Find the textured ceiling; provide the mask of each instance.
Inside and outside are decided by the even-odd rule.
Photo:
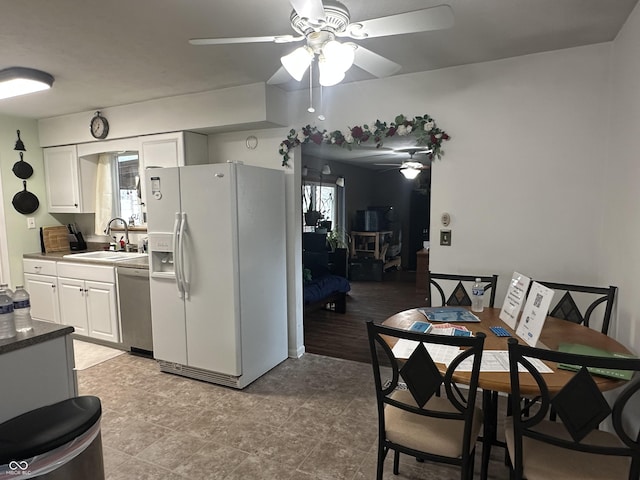
[[[188,38],[277,35],[293,33],[289,25],[290,3],[285,0],[2,0],[0,19],[0,67],[21,66],[45,70],[56,78],[53,89],[28,96],[0,101],[0,114],[42,118],[138,102],[151,99],[266,81],[280,67],[279,58],[297,46],[267,43],[217,46],[191,46]],[[613,40],[638,0],[449,0],[455,16],[455,27],[445,30],[364,40],[362,45],[402,65],[400,74],[441,68]],[[353,22],[442,4],[436,0],[405,0],[393,2],[377,0],[344,0]],[[373,78],[367,73],[355,67],[348,72],[346,82]],[[285,89],[305,88],[304,79],[301,85],[294,81],[281,86]]]

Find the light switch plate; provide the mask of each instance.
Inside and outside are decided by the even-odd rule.
[[[440,232],[440,245],[443,246],[451,246],[451,230],[449,229],[441,229]]]
[[[36,228],[35,219],[34,217],[28,217],[27,220],[27,228],[30,229],[34,229]]]

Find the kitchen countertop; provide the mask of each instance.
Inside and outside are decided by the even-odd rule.
[[[110,262],[100,261],[94,261],[87,259],[83,259],[81,263],[89,263],[97,265],[108,265],[127,268],[134,268],[149,269],[149,264],[148,255],[146,256]],[[83,253],[93,251],[104,250],[101,248],[90,249],[81,252],[79,251],[52,252],[48,253],[28,253],[23,255],[23,258],[44,260],[55,261],[74,262],[74,259],[69,257],[64,258],[65,255],[76,253]]]
[[[69,334],[74,333],[74,327],[47,322],[33,320],[33,330],[28,332],[18,332],[17,336],[10,338],[0,340],[0,354],[2,354],[27,347]]]

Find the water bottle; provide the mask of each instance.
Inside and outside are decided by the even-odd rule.
[[[13,310],[13,300],[6,294],[6,290],[0,290],[0,339],[12,338],[12,337],[16,336],[16,331]]]
[[[15,327],[18,332],[25,332],[32,329],[32,319],[30,313],[30,297],[28,293],[22,285],[18,285],[13,296],[13,312]]]
[[[14,292],[8,287],[8,284],[0,284],[0,290],[5,290],[6,294],[11,298],[13,298],[13,296]]]
[[[481,278],[476,278],[474,283],[472,287],[472,301],[471,310],[474,312],[482,312],[484,308],[484,287],[481,283]]]

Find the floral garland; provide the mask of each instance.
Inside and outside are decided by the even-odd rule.
[[[429,115],[417,116],[411,119],[401,114],[395,118],[394,122],[388,123],[377,120],[371,126],[367,125],[350,127],[345,134],[338,130],[330,132],[326,130],[320,130],[315,126],[306,125],[299,130],[291,129],[287,138],[281,142],[279,152],[283,156],[282,166],[288,166],[290,150],[297,146],[311,142],[319,145],[323,143],[335,145],[351,150],[355,146],[371,141],[375,142],[377,149],[383,145],[383,138],[414,134],[418,145],[430,148],[429,158],[441,158],[444,153],[441,148],[442,141],[451,139],[448,134],[436,126],[435,122]]]

